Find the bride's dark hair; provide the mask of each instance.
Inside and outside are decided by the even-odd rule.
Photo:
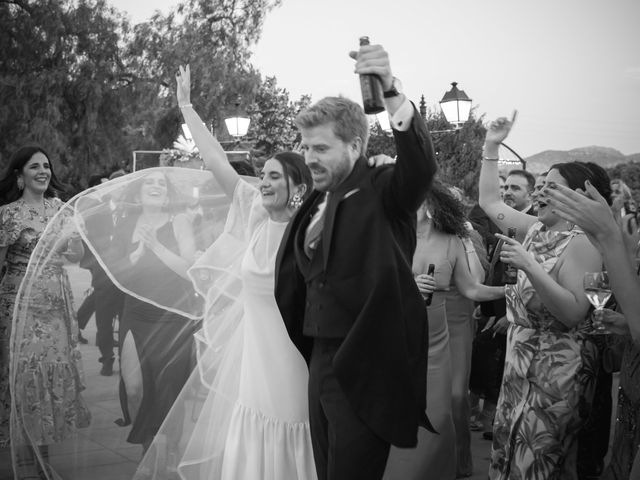
[[[306,189],[302,199],[304,199],[309,195],[313,188],[312,183],[312,179],[310,171],[306,164],[303,156],[297,153],[291,151],[277,152],[273,157],[274,159],[279,161],[282,166],[285,178],[292,181],[294,185],[306,184]],[[287,198],[290,198],[289,185],[287,181]]]

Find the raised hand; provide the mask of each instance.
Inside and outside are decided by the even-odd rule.
[[[178,104],[179,108],[190,104],[190,66],[186,64],[186,67],[179,66],[179,72],[176,76],[177,89],[176,90]]]
[[[517,110],[514,110],[511,120],[505,117],[501,117],[491,122],[488,127],[485,138],[485,145],[498,145],[507,138],[517,118]]]
[[[358,51],[352,51],[349,53],[350,57],[356,60],[355,71],[356,74],[375,74],[380,78],[382,85],[384,91],[390,90],[393,82],[393,76],[390,65],[388,54],[381,45],[362,45]]]
[[[600,239],[605,238],[615,230],[619,228],[612,212],[606,201],[595,188],[587,181],[585,185],[585,193],[580,193],[560,184],[552,183],[547,183],[541,192],[541,199],[551,206],[552,212],[564,219],[579,226],[587,235],[589,239],[597,248],[601,249]]]

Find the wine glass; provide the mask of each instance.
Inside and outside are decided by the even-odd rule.
[[[596,311],[602,311],[605,305],[611,296],[612,292],[610,287],[608,275],[605,270],[600,272],[586,272],[583,279],[584,292],[591,304],[594,306]],[[606,326],[596,318],[600,317],[593,312],[591,318],[591,334],[608,334]]]

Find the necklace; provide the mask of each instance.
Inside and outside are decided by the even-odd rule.
[[[32,214],[35,214],[38,219],[44,223],[48,223],[48,219],[46,211],[46,202],[44,198],[42,199],[42,203],[33,203],[29,202],[22,198],[23,203],[24,203]]]

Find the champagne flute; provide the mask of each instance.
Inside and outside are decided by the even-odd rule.
[[[608,275],[605,270],[600,272],[588,272],[584,274],[583,283],[585,294],[590,302],[595,308],[596,311],[602,311],[605,305],[611,296],[612,292],[610,287]],[[594,311],[591,317],[591,322],[592,328],[589,334],[608,334],[606,327],[601,321],[597,319],[600,315],[596,315]]]

